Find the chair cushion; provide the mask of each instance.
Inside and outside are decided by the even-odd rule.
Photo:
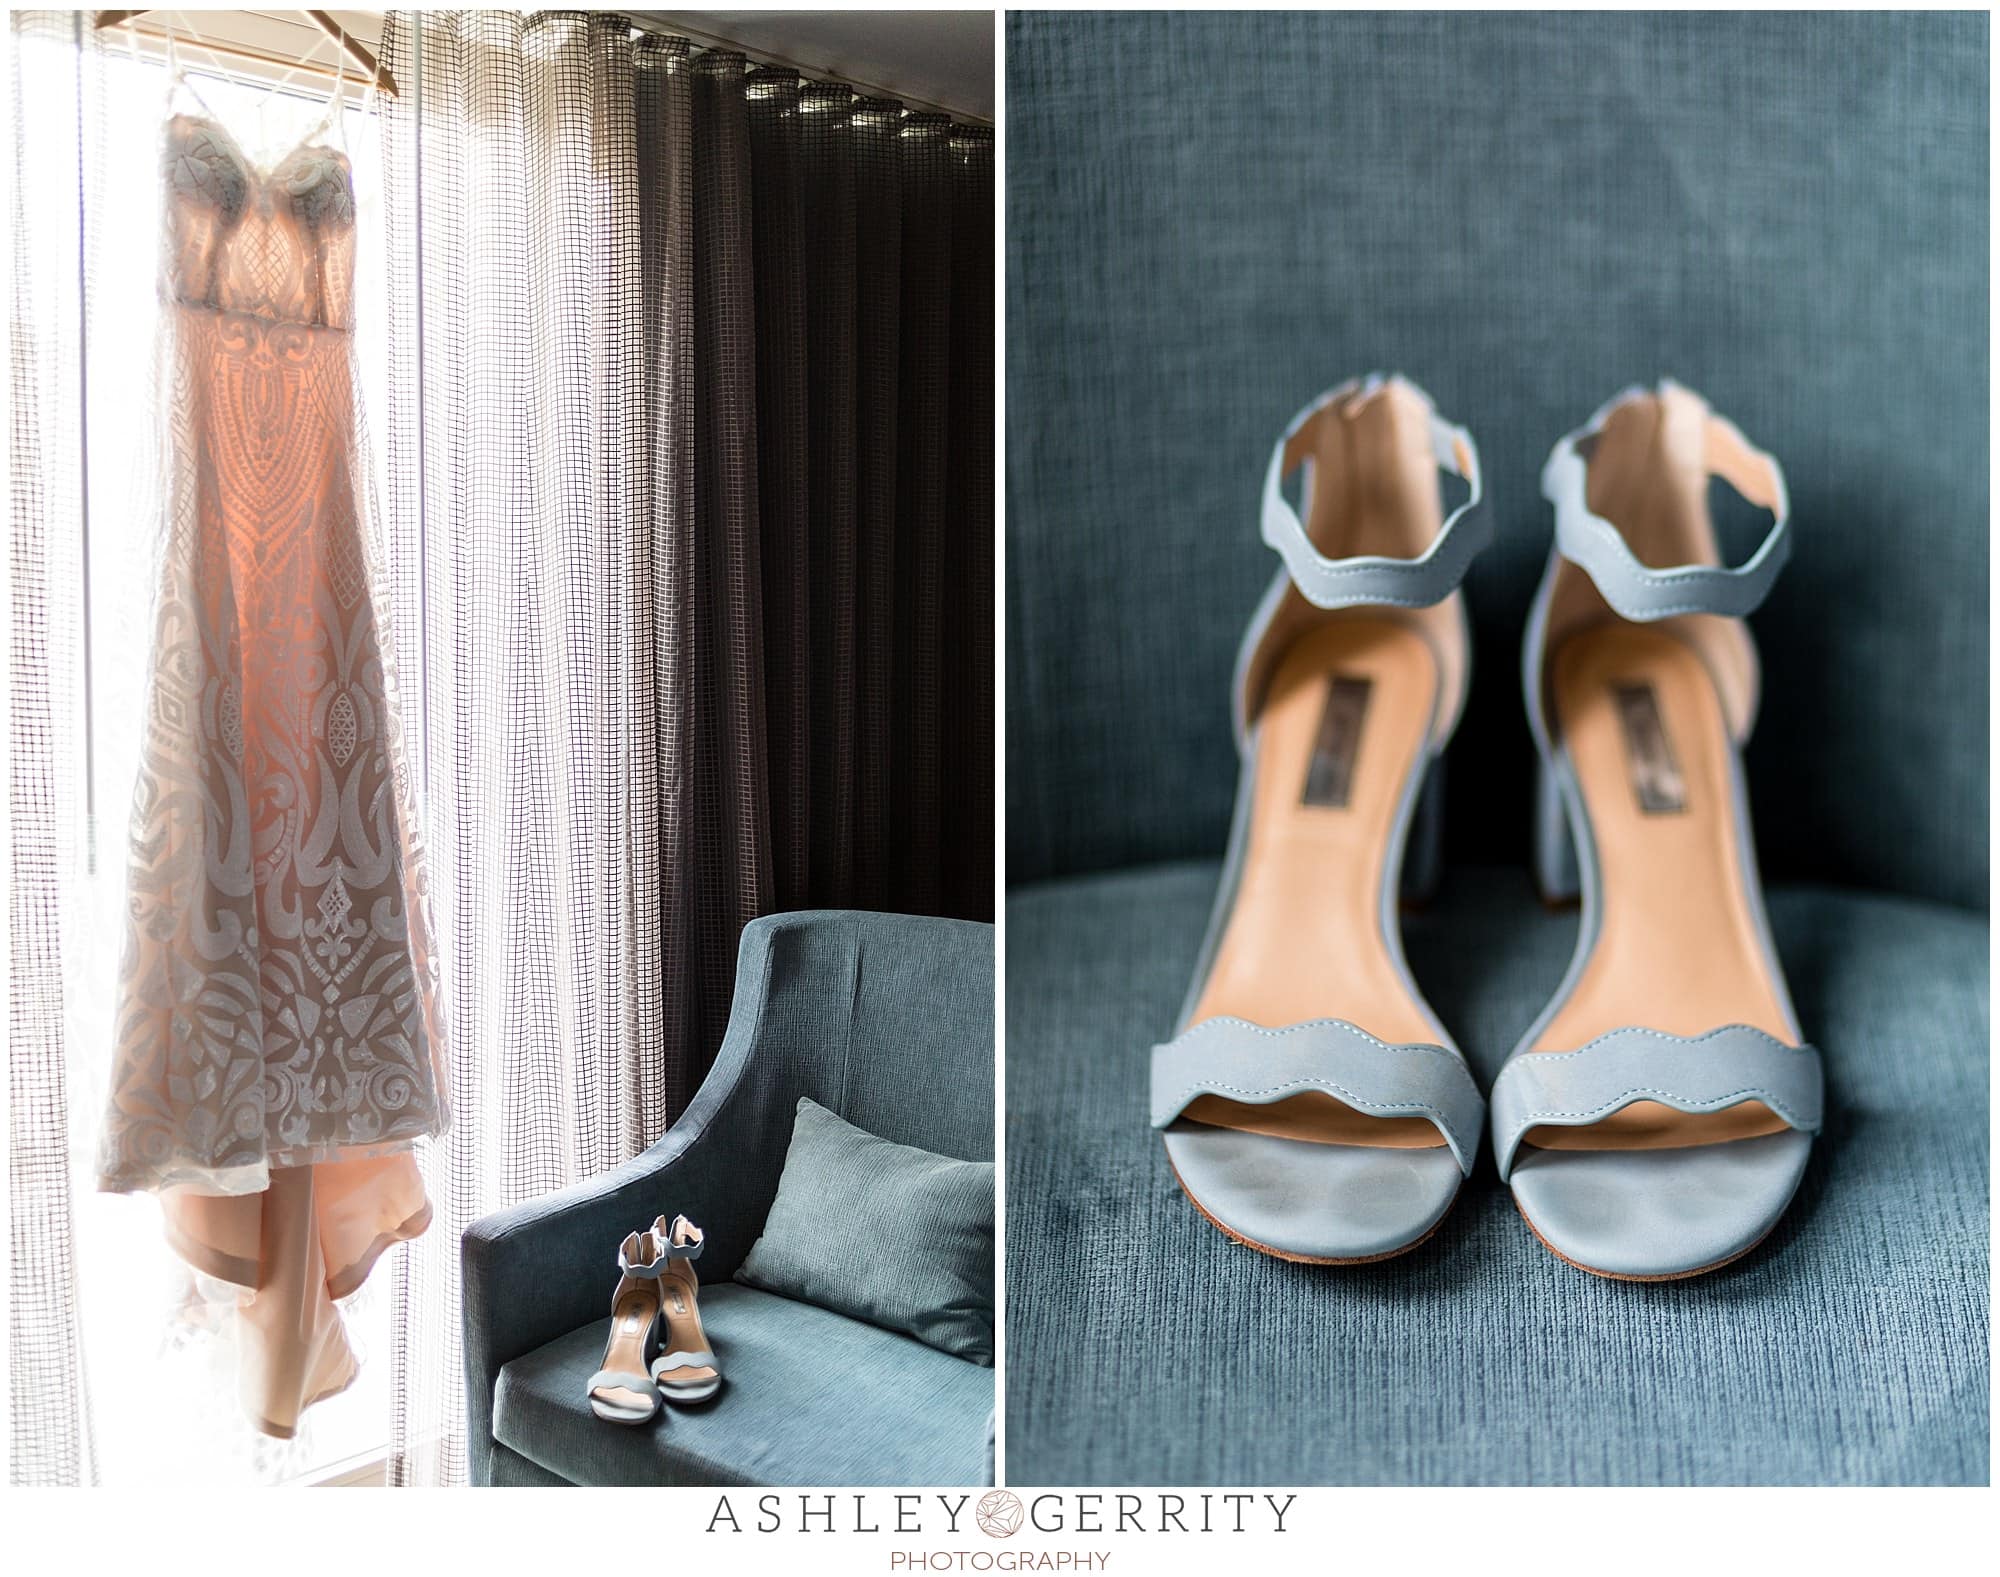
[[[983,1481],[986,1422],[994,1404],[993,1371],[935,1351],[910,1338],[814,1306],[728,1283],[704,1284],[699,1295],[704,1327],[726,1373],[724,1387],[714,1400],[691,1407],[669,1406],[648,1426],[620,1426],[596,1419],[585,1400],[585,1382],[601,1363],[609,1320],[595,1321],[505,1365],[496,1387],[493,1433],[498,1442],[564,1480],[583,1485],[964,1485]]]
[[[1008,1469],[1030,1484],[1400,1483],[1986,1483],[1988,1472],[1988,929],[1983,915],[1820,887],[1773,892],[1772,921],[1807,1036],[1825,1055],[1829,1120],[1799,1195],[1771,1239],[1736,1265],[1695,1280],[1651,1286],[1608,1282],[1565,1266],[1534,1241],[1485,1155],[1435,1237],[1406,1257],[1334,1271],[1290,1265],[1233,1245],[1183,1199],[1147,1119],[1148,1048],[1171,1033],[1214,893],[1215,865],[1166,865],[1016,889],[1008,916]],[[1544,912],[1523,872],[1456,869],[1432,910],[1405,921],[1410,966],[1485,1085],[1561,980],[1576,938],[1576,915]]]
[[[736,1279],[754,1288],[809,1302],[910,1335],[941,1351],[990,1367],[993,1361],[994,1164],[961,1161],[876,1137],[805,1097],[800,1097],[776,1199]]]

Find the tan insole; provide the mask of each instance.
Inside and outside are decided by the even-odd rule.
[[[612,1319],[612,1333],[601,1368],[606,1370],[641,1375],[649,1374],[648,1335],[653,1322],[655,1305],[652,1296],[644,1289],[631,1289],[615,1301]],[[594,1394],[611,1405],[619,1407],[646,1408],[652,1405],[653,1398],[628,1387],[599,1387]]]
[[[1577,986],[1538,1039],[1535,1051],[1569,1051],[1613,1030],[1637,1025],[1687,1037],[1740,1022],[1791,1044],[1797,1035],[1767,962],[1743,876],[1724,715],[1714,683],[1695,651],[1658,628],[1617,624],[1589,630],[1567,639],[1554,657],[1553,700],[1561,734],[1584,797],[1601,877],[1599,934]],[[1712,1114],[1686,1114],[1656,1102],[1639,1102],[1587,1127],[1538,1126],[1525,1135],[1527,1143],[1558,1149],[1676,1148],[1776,1133],[1785,1126],[1765,1104],[1750,1101]]]
[[[710,1351],[699,1316],[695,1279],[670,1271],[660,1279],[667,1328],[663,1353]],[[668,1377],[678,1383],[691,1383],[713,1378],[716,1372],[708,1366],[681,1368],[670,1372]]]
[[[1392,829],[1411,774],[1419,768],[1436,701],[1440,670],[1428,643],[1411,628],[1387,618],[1334,620],[1304,636],[1284,655],[1255,726],[1256,768],[1249,831],[1231,916],[1190,1024],[1227,1014],[1273,1029],[1326,1017],[1344,1020],[1391,1044],[1436,1042],[1437,1031],[1405,983],[1381,931],[1381,898]],[[1260,1107],[1202,1095],[1183,1114],[1192,1121],[1312,1142],[1407,1148],[1441,1147],[1443,1134],[1425,1118],[1372,1118],[1323,1093],[1311,1091]]]

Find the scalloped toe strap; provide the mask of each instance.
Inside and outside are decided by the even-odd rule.
[[[1713,1112],[1750,1101],[1762,1102],[1792,1129],[1817,1134],[1823,1121],[1823,1074],[1819,1052],[1809,1046],[1789,1046],[1762,1031],[1738,1024],[1690,1038],[1635,1027],[1613,1031],[1572,1052],[1517,1054],[1503,1067],[1490,1092],[1496,1164],[1504,1180],[1526,1132],[1537,1126],[1587,1126],[1635,1102],[1652,1101],[1689,1113]]]
[[[719,1367],[712,1352],[705,1350],[672,1351],[654,1361],[654,1377],[664,1383],[671,1383],[675,1370],[705,1368],[719,1372]]]
[[[1166,1128],[1199,1096],[1210,1095],[1248,1105],[1269,1105],[1296,1094],[1320,1091],[1371,1117],[1423,1117],[1439,1129],[1464,1174],[1471,1174],[1485,1108],[1470,1070],[1456,1051],[1433,1044],[1390,1045],[1345,1021],[1322,1019],[1274,1030],[1235,1017],[1217,1017],[1193,1026],[1174,1040],[1152,1049],[1151,1122],[1154,1128]]]
[[[601,1389],[627,1389],[658,1400],[658,1390],[651,1376],[625,1371],[601,1369],[591,1376],[586,1387],[586,1396],[594,1395]]]

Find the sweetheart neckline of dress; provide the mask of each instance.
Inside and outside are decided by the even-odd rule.
[[[316,142],[331,126],[340,91],[338,82],[317,120],[305,129],[291,145],[266,165],[252,158],[240,138],[206,100],[178,61],[174,61],[167,99],[169,119],[182,119],[205,126],[222,137],[248,174],[261,186],[266,185],[298,155],[313,148]],[[344,148],[335,149],[330,143],[320,142],[317,147],[340,161],[351,179],[352,161]],[[194,111],[175,110],[173,104],[174,96],[183,90],[198,110]]]
[[[267,185],[299,155],[316,149],[329,155],[351,172],[352,163],[345,151],[319,139],[326,128],[324,121],[310,128],[290,147],[267,165],[254,160],[227,124],[204,105],[200,113],[176,112],[174,118],[203,126],[220,135],[248,174],[260,185]]]

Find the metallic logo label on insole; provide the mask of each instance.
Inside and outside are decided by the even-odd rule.
[[[1373,684],[1368,678],[1335,674],[1330,681],[1311,756],[1302,799],[1303,805],[1344,808],[1348,805],[1359,744]]]
[[[1610,686],[1621,723],[1628,767],[1640,811],[1647,815],[1680,813],[1686,809],[1686,788],[1662,720],[1653,686],[1642,682],[1613,682]]]

